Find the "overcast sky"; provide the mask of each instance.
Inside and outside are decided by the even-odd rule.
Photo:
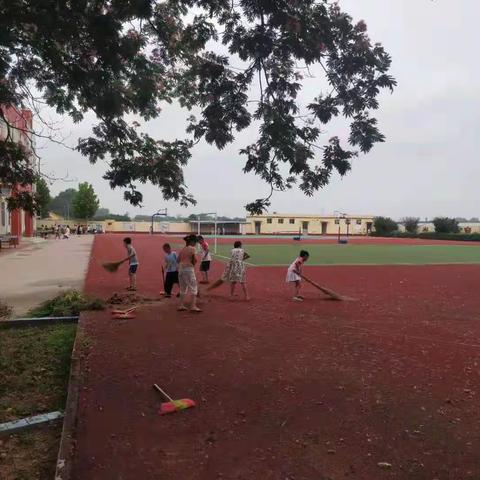
[[[380,111],[376,112],[381,129],[387,138],[386,143],[378,145],[367,155],[358,157],[354,162],[352,171],[344,178],[334,177],[331,184],[310,199],[297,190],[275,194],[270,211],[297,213],[327,214],[338,210],[353,214],[389,215],[398,218],[406,216],[432,217],[438,215],[480,217],[480,163],[478,157],[480,137],[477,133],[480,117],[479,64],[477,60],[477,24],[480,7],[471,0],[340,0],[340,5],[357,20],[366,20],[372,42],[381,41],[393,58],[392,72],[399,84],[395,92],[382,94]],[[243,216],[245,204],[266,194],[269,190],[262,181],[242,173],[243,159],[238,153],[240,148],[254,141],[257,130],[253,127],[239,135],[236,142],[220,152],[207,144],[197,146],[186,172],[187,186],[199,203],[187,213],[216,212],[223,215]],[[153,186],[143,186],[144,208],[134,208],[124,201],[121,189],[112,191],[102,176],[106,166],[102,163],[92,166],[79,154],[53,144],[46,144],[42,150],[43,170],[61,177],[68,175],[72,183],[57,181],[50,189],[55,194],[82,181],[91,182],[100,197],[101,205],[116,213],[151,214],[160,208],[168,207],[170,214],[186,214],[186,210],[173,203],[163,201],[160,192]],[[161,116],[143,127],[156,138],[183,138],[183,119],[189,114],[174,106],[165,108]],[[77,137],[88,136],[92,123],[87,120],[79,126],[72,126],[67,120],[61,125],[65,132],[71,132],[69,142],[75,145]],[[304,105],[322,90],[321,72],[317,70],[318,78],[307,82],[299,101]],[[345,135],[345,125],[338,124],[327,127],[324,140],[335,134]]]

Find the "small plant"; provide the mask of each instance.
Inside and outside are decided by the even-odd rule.
[[[88,297],[75,290],[69,290],[54,298],[43,303],[29,312],[30,317],[69,316],[78,315],[81,311],[101,310],[105,310],[105,304],[102,299]]]

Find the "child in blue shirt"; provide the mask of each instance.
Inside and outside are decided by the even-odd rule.
[[[162,246],[165,253],[165,268],[166,272],[165,281],[165,297],[170,298],[174,284],[179,284],[178,273],[178,261],[176,252],[172,250],[170,244],[166,243]]]

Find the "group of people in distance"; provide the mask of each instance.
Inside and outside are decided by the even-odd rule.
[[[62,225],[56,224],[51,227],[47,227],[46,225],[42,225],[38,228],[37,232],[42,238],[47,239],[49,238],[49,235],[54,235],[54,239],[68,239],[72,233],[77,235],[86,234],[88,230],[86,225],[74,225],[72,230],[69,225]]]
[[[178,253],[174,251],[169,243],[163,244],[164,260],[164,297],[171,298],[175,283],[180,287],[177,295],[180,299],[178,311],[202,312],[197,303],[199,292],[195,269],[198,261],[196,254],[200,254],[200,269],[203,279],[199,283],[208,284],[210,280],[208,276],[212,259],[208,243],[202,236],[192,234],[184,237],[185,245]],[[214,282],[207,290],[211,290],[226,282],[230,283],[230,297],[234,297],[237,284],[241,286],[245,301],[250,299],[246,283],[246,260],[251,256],[243,249],[241,241],[235,241],[229,260],[220,279]],[[299,255],[288,268],[286,281],[294,287],[294,293],[293,300],[300,302],[305,298],[300,294],[302,278],[302,267],[309,257],[308,251],[302,250]],[[129,277],[130,283],[126,290],[136,291],[136,277],[139,264],[137,254],[129,236],[123,240],[128,255],[120,263],[129,261]],[[186,305],[190,296],[189,306]],[[196,246],[200,247],[198,252]]]

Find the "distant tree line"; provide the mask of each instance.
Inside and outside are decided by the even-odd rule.
[[[80,183],[78,189],[70,188],[63,191],[53,198],[50,197],[50,193],[47,185],[43,179],[37,185],[37,191],[42,195],[42,217],[46,218],[50,212],[54,213],[64,218],[73,218],[102,221],[106,220],[125,221],[123,222],[138,221],[151,222],[153,215],[137,215],[132,218],[128,213],[120,214],[110,212],[109,208],[99,207],[98,199],[91,184],[85,183]],[[174,216],[158,216],[154,218],[154,222],[182,222],[197,221],[199,217],[201,221],[214,221],[214,215],[199,214],[199,216],[194,214],[187,216],[178,215]],[[216,221],[245,221],[244,217],[238,217],[218,216]]]
[[[92,185],[87,182],[83,182],[78,185],[78,189],[72,188],[67,189],[61,192],[44,205],[41,211],[41,216],[45,218],[50,213],[54,213],[64,218],[74,218],[88,220],[93,218],[99,207],[99,200],[94,190]],[[41,190],[45,190],[43,185]],[[43,197],[47,197],[45,192]]]
[[[469,223],[467,222],[475,223],[480,221],[477,217],[473,217],[469,220],[462,217],[453,218],[445,217],[435,217],[432,221],[436,233],[441,234],[456,234],[460,233],[460,228],[459,223]],[[394,235],[399,232],[399,223],[388,217],[379,216],[374,219],[375,234],[379,236],[389,236]],[[419,229],[420,221],[419,217],[404,217],[400,223],[404,225],[405,231],[409,234],[417,234]]]

